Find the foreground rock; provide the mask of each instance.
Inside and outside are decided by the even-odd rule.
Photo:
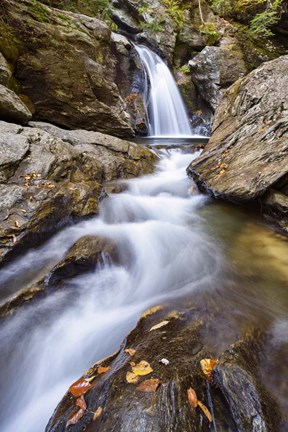
[[[280,418],[277,405],[261,383],[259,376],[259,360],[265,339],[262,333],[253,332],[253,338],[246,334],[235,344],[230,346],[219,357],[218,362],[209,381],[200,369],[200,360],[213,357],[215,353],[204,344],[205,337],[213,328],[216,320],[223,319],[223,315],[207,310],[202,312],[194,306],[189,312],[169,313],[159,307],[153,308],[145,314],[123,344],[119,352],[93,366],[83,375],[90,380],[92,386],[84,396],[87,406],[75,425],[70,426],[71,431],[92,431],[99,430],[106,432],[187,431],[191,432],[208,431],[212,426],[200,407],[195,408],[188,403],[187,390],[191,387],[195,390],[198,398],[211,411],[214,430],[224,432],[238,430],[247,432],[279,430]],[[68,391],[56,409],[46,428],[46,432],[64,432],[68,421],[79,409],[76,405],[76,398]],[[142,360],[152,368],[147,372],[135,377],[129,375],[133,366],[138,365]]]
[[[216,198],[220,198],[235,202],[245,202],[255,200],[260,200],[265,208],[284,229],[288,230],[287,214],[288,174],[288,92],[286,77],[288,69],[288,55],[264,64],[244,78],[239,80],[227,90],[219,107],[216,112],[211,139],[200,157],[189,166],[188,173],[196,182],[201,190],[210,194]]]
[[[18,96],[12,91],[8,89],[4,86],[0,84],[0,118],[4,120],[18,122],[22,124],[26,124],[31,119],[32,115],[28,109]]]
[[[99,201],[102,191],[102,183],[120,178],[129,178],[152,171],[156,156],[148,150],[140,147],[135,144],[102,134],[84,131],[69,132],[45,124],[49,132],[39,128],[24,128],[18,125],[0,122],[0,151],[0,263],[6,260],[23,247],[27,247],[46,238],[53,232],[73,220],[97,214]]]

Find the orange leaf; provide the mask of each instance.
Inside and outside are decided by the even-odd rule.
[[[76,413],[71,415],[66,424],[66,428],[67,427],[70,425],[74,425],[83,417],[84,411],[84,410],[80,408]]]
[[[209,410],[208,409],[202,402],[198,401],[198,404],[201,409],[209,421],[210,422],[212,422],[212,416]]]
[[[187,391],[187,394],[188,400],[191,406],[193,406],[195,409],[198,405],[198,399],[196,393],[194,389],[190,387]]]
[[[84,411],[85,411],[87,407],[85,399],[83,395],[80,396],[82,397],[79,397],[76,401],[76,405],[82,409]]]
[[[69,390],[72,394],[73,395],[77,397],[85,394],[92,386],[87,380],[83,379],[80,379],[75,382],[69,387]]]
[[[102,414],[103,410],[103,409],[102,407],[98,407],[93,416],[93,421],[94,421]]]
[[[154,378],[143,381],[137,388],[137,390],[145,392],[156,392],[156,391],[161,384],[162,382],[158,379],[152,379]]]
[[[106,367],[100,366],[97,370],[98,374],[102,374],[110,370],[111,368],[110,366]]]
[[[201,368],[203,373],[206,375],[210,376],[213,369],[217,363],[217,360],[215,359],[202,359],[200,362]]]
[[[125,348],[125,353],[130,354],[128,355],[133,356],[136,352],[136,350],[131,348],[127,348],[126,350]]]

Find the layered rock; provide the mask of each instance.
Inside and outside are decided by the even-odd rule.
[[[88,130],[97,130],[120,136],[133,136],[129,115],[117,84],[118,57],[122,54],[117,51],[117,44],[112,40],[111,31],[105,23],[98,19],[75,13],[57,10],[33,0],[26,0],[22,2],[4,0],[2,7],[5,12],[5,22],[0,22],[0,27],[3,38],[0,42],[0,49],[8,61],[14,65],[16,78],[21,82],[21,92],[28,96],[35,106],[35,118],[47,121],[70,128],[84,128]],[[9,37],[10,47],[5,43]]]
[[[0,257],[0,262],[8,258],[22,246],[27,246],[46,237],[60,227],[72,220],[97,214],[102,183],[120,178],[128,178],[152,171],[156,156],[149,151],[130,142],[98,133],[83,131],[65,131],[51,125],[38,125],[46,128],[49,132],[39,128],[24,128],[17,125],[0,122],[1,139],[0,182],[1,195],[0,204],[0,234],[1,238]]]
[[[286,79],[288,68],[288,56],[284,56],[264,64],[244,78],[239,80],[226,91],[220,105],[216,111],[211,139],[200,157],[189,166],[188,173],[197,183],[201,190],[208,193],[217,198],[221,198],[235,202],[259,200],[273,213],[278,214],[282,220],[281,225],[288,229],[286,204],[288,176],[288,129],[287,125],[288,107],[288,93]]]

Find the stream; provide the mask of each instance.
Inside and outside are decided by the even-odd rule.
[[[6,297],[39,277],[53,267],[76,241],[85,235],[102,236],[115,240],[124,259],[123,265],[113,265],[105,261],[92,272],[73,279],[63,288],[50,294],[45,298],[21,309],[10,319],[3,322],[0,329],[1,401],[0,431],[5,432],[42,432],[56,406],[71,383],[95,362],[117,350],[122,340],[135,325],[143,311],[155,304],[184,304],[195,297],[210,301],[217,307],[226,307],[236,319],[227,316],[227,322],[215,323],[215,334],[211,342],[217,354],[229,340],[230,326],[245,325],[254,322],[272,329],[275,341],[275,353],[269,352],[268,371],[263,370],[283,408],[287,410],[285,398],[286,386],[282,381],[288,371],[287,364],[283,365],[281,357],[287,348],[288,310],[287,277],[288,243],[286,238],[261,224],[255,216],[229,205],[213,203],[206,197],[197,193],[195,186],[186,176],[186,167],[200,152],[191,154],[177,148],[169,150],[159,150],[160,159],[155,174],[127,181],[127,190],[102,200],[99,216],[64,229],[39,248],[31,250],[1,271],[0,287],[9,287]]]

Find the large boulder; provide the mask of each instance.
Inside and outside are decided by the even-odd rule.
[[[0,84],[6,86],[8,82],[12,75],[12,73],[6,60],[4,56],[3,56],[0,51]]]
[[[288,192],[287,188],[288,180],[288,90],[286,80],[288,68],[288,56],[283,56],[275,60],[265,63],[246,77],[239,80],[226,91],[220,105],[216,111],[211,139],[200,157],[191,163],[188,169],[188,173],[197,183],[201,190],[208,193],[217,198],[221,198],[235,202],[259,200],[283,219],[281,223],[288,228],[286,199]],[[271,194],[272,190],[278,194]]]
[[[152,171],[156,157],[148,150],[130,142],[98,133],[83,131],[66,131],[45,123],[45,127],[49,132],[39,128],[24,128],[17,125],[0,122],[0,131],[1,135],[0,146],[1,151],[0,164],[0,235],[1,239],[0,254],[0,262],[11,257],[23,246],[27,246],[46,237],[60,227],[72,220],[97,214],[102,182],[144,174]]]
[[[4,0],[1,6],[5,12],[5,23],[0,22],[0,30],[5,40],[9,38],[11,47],[7,47],[4,40],[0,40],[0,49],[8,60],[14,65],[16,78],[20,81],[22,87],[21,91],[31,99],[35,106],[35,118],[51,122],[69,128],[84,128],[88,130],[97,130],[120,136],[132,136],[134,133],[130,125],[130,117],[126,109],[126,105],[119,90],[117,77],[118,59],[121,54],[117,50],[117,46],[111,38],[111,31],[107,24],[99,19],[71,12],[61,11],[32,0],[26,0],[22,2]],[[129,75],[121,79],[129,80]]]
[[[185,312],[169,312],[159,306],[151,309],[144,314],[137,326],[128,336],[117,353],[95,364],[84,374],[82,384],[92,383],[84,397],[87,405],[70,430],[79,431],[84,429],[88,432],[98,430],[105,432],[146,432],[179,431],[200,432],[208,431],[212,425],[215,430],[221,432],[241,430],[247,432],[279,430],[280,422],[279,408],[262,383],[260,377],[260,358],[263,351],[265,339],[260,332],[253,331],[253,338],[247,330],[236,344],[228,346],[219,357],[218,364],[208,380],[200,369],[201,359],[213,358],[213,354],[207,347],[204,341],[214,328],[215,322],[227,315],[227,311],[215,313],[210,310],[201,311],[195,304]],[[68,391],[56,409],[46,428],[46,432],[65,432],[68,422],[78,411],[76,398]],[[196,393],[198,398],[212,412],[211,424],[199,406],[195,408],[187,399],[187,390],[192,387]],[[212,381],[219,386],[211,385]],[[136,369],[136,374],[130,373]]]

